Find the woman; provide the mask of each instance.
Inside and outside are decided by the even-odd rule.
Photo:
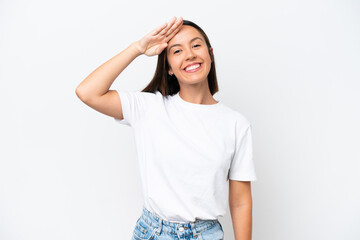
[[[133,42],[129,47],[93,71],[76,89],[76,93],[82,101],[97,111],[113,117],[117,122],[133,127],[135,136],[144,201],[142,213],[136,224],[132,239],[140,240],[145,239],[197,239],[212,240],[224,238],[224,232],[218,218],[226,213],[227,203],[229,204],[236,240],[251,240],[252,220],[252,202],[250,181],[256,181],[255,170],[252,155],[251,125],[247,119],[240,113],[215,100],[213,96],[218,90],[213,51],[208,38],[202,29],[194,23],[174,17],[168,22],[158,27],[138,41]],[[159,55],[155,76],[143,91],[108,90],[116,78],[136,57],[143,54],[150,56]]]

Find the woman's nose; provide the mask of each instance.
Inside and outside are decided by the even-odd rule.
[[[194,50],[190,49],[187,51],[187,55],[186,56],[187,60],[192,59],[197,56],[196,55],[193,51]]]

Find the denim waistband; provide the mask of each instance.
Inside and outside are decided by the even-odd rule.
[[[182,223],[170,222],[162,219],[162,218],[151,212],[143,206],[142,212],[141,219],[152,227],[157,229],[156,233],[160,234],[162,231],[171,234],[175,234],[184,236],[191,235],[196,236],[198,232],[201,232],[211,227],[219,221],[217,219],[211,220],[198,220],[191,222]]]

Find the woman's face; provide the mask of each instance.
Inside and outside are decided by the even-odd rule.
[[[187,25],[183,25],[179,32],[168,42],[167,53],[167,59],[170,66],[169,73],[170,75],[174,74],[180,83],[185,84],[192,84],[199,83],[205,81],[207,82],[207,77],[211,68],[211,60],[207,46],[204,38],[199,31],[192,27]],[[209,49],[212,51],[212,48]]]

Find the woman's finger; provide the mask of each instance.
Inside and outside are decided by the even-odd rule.
[[[167,37],[163,40],[166,42],[167,42],[174,37],[181,28],[179,27],[175,29],[170,35],[166,36]]]
[[[161,25],[156,28],[150,33],[152,35],[150,36],[155,36],[156,35],[160,33],[158,32],[161,32],[166,26],[167,28],[167,23],[165,23]]]
[[[160,30],[159,35],[165,35],[168,30],[173,26],[176,21],[176,17],[173,17],[168,23],[166,28],[164,28],[161,32]]]
[[[182,25],[182,18],[180,17],[173,25],[166,33],[165,36],[167,37],[172,34],[175,30],[179,29]]]
[[[155,55],[159,55],[167,46],[167,43],[161,43],[163,44],[159,45],[155,52],[157,54]]]
[[[179,21],[176,25],[174,29],[172,31],[171,29],[171,34],[169,30],[169,33],[165,36],[167,37],[163,40],[167,42],[177,34],[180,30],[183,24],[182,25],[182,21]]]

